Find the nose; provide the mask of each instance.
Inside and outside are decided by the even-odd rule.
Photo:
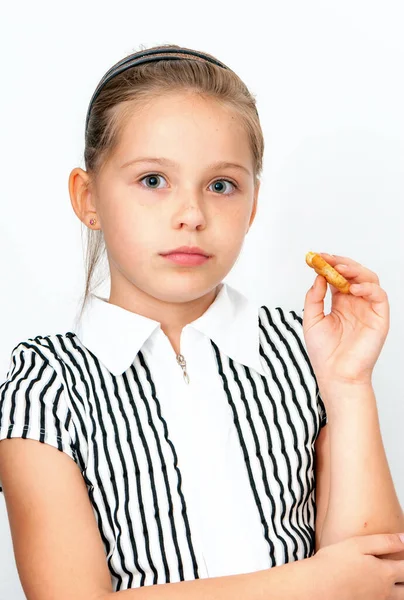
[[[203,209],[202,200],[198,199],[197,194],[192,194],[188,192],[186,200],[181,202],[174,215],[173,219],[175,228],[187,228],[191,230],[200,230],[206,228],[206,216]]]

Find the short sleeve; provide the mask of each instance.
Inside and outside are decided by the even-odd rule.
[[[63,382],[41,351],[27,343],[23,342],[14,349],[11,356],[9,369],[6,381],[0,385],[0,440],[12,438],[25,438],[32,439],[48,444],[69,455],[74,461],[78,462],[74,444],[74,429],[71,417],[71,412],[65,401]],[[4,491],[0,480],[0,492]]]

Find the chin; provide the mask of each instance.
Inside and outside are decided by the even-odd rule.
[[[152,285],[149,293],[160,300],[165,302],[176,303],[190,302],[210,293],[221,283],[222,279],[217,280],[217,278],[207,277],[205,273],[205,277],[191,277],[187,276],[177,277],[167,277],[161,286],[157,290],[155,285]]]

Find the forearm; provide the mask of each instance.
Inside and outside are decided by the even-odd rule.
[[[325,595],[319,595],[318,577],[316,577],[316,566],[312,558],[302,560],[265,570],[252,573],[204,579],[175,583],[149,586],[112,593],[104,596],[98,600],[114,600],[118,596],[124,600],[246,600],[299,600],[321,600]]]
[[[328,385],[324,386],[320,385],[320,391],[327,407],[330,442],[330,480],[329,503],[321,535],[320,547],[334,543],[351,536],[375,533],[404,532],[404,517],[394,487],[381,436],[375,395],[371,385]]]

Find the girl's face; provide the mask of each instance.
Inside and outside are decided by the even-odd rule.
[[[111,274],[111,296],[118,297],[126,296],[134,286],[150,296],[165,302],[184,302],[194,300],[212,291],[231,270],[241,250],[245,236],[255,216],[258,186],[254,187],[253,170],[253,159],[246,133],[240,123],[236,113],[212,100],[189,94],[170,94],[149,102],[141,110],[137,109],[127,122],[116,150],[99,175],[92,199],[96,209],[98,222],[104,234]],[[211,256],[201,264],[189,265],[179,264],[161,255],[182,246],[198,247]]]

